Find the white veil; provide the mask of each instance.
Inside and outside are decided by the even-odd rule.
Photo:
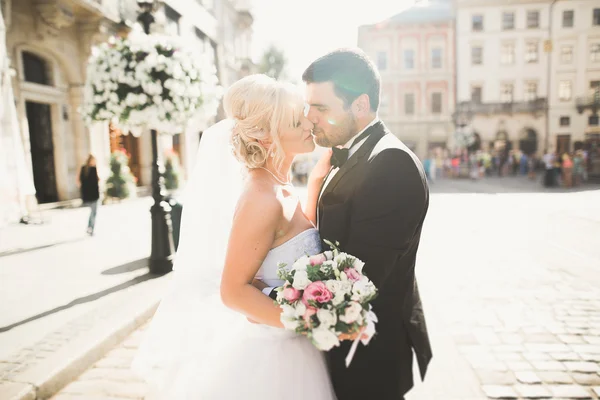
[[[181,379],[195,379],[189,374],[198,374],[206,368],[211,369],[210,361],[237,331],[236,324],[242,325],[247,322],[243,316],[228,309],[222,304],[220,297],[220,280],[235,208],[243,187],[244,169],[233,155],[230,141],[234,120],[228,119],[215,124],[203,133],[197,155],[196,164],[187,186],[183,204],[180,241],[170,286],[146,332],[132,365],[133,370],[153,386],[165,398],[181,398],[174,391],[183,386]]]

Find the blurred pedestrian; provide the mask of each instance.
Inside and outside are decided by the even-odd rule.
[[[573,167],[573,162],[569,153],[565,152],[562,156],[562,177],[563,183],[565,187],[572,187]]]
[[[88,221],[87,233],[91,236],[93,236],[94,232],[96,218],[99,199],[99,178],[96,166],[96,160],[94,156],[90,154],[85,165],[81,168],[77,183],[80,188],[81,197],[83,202],[83,206],[90,207],[90,215]]]
[[[583,182],[584,160],[583,154],[582,150],[577,150],[573,158],[573,181],[574,179],[573,186],[579,186]]]
[[[547,152],[543,157],[544,167],[545,165],[544,186],[547,187],[553,187],[556,185],[555,162],[555,154],[551,152]]]

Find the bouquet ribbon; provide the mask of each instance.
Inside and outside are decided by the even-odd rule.
[[[373,311],[369,311],[366,318],[367,322],[367,325],[354,341],[345,359],[346,367],[349,367],[357,349],[359,342],[362,342],[366,346],[371,340],[375,333],[375,324],[378,320],[376,315]],[[362,337],[365,336],[365,338]]]

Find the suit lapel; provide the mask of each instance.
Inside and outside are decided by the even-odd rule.
[[[351,169],[355,167],[362,158],[371,152],[377,143],[385,134],[385,129],[381,121],[369,128],[371,132],[368,136],[366,141],[346,162],[335,175],[324,190],[321,197],[322,198],[327,194],[333,191],[344,175],[348,173]]]

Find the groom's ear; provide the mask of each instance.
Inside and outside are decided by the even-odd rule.
[[[362,94],[354,100],[352,104],[352,110],[355,117],[360,118],[364,118],[370,114],[370,102],[368,94]]]

